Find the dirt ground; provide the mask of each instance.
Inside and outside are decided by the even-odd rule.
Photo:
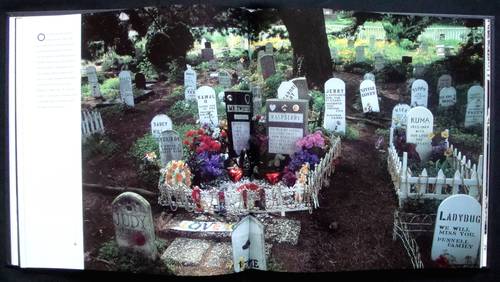
[[[311,214],[304,212],[288,213],[287,218],[300,220],[302,229],[300,235],[298,245],[274,245],[272,251],[272,256],[280,265],[281,270],[291,272],[368,270],[369,269],[398,269],[411,268],[411,264],[400,242],[392,240],[393,213],[398,205],[383,153],[375,148],[375,143],[378,137],[375,133],[377,127],[367,124],[359,127],[361,136],[356,140],[345,140],[342,144],[342,157],[340,165],[332,176],[329,187],[324,187],[320,193],[320,207]],[[122,115],[117,119],[108,119],[105,114],[103,118],[107,135],[119,145],[119,151],[110,158],[94,158],[83,164],[83,182],[115,186],[141,187],[156,192],[157,187],[146,187],[137,177],[137,168],[133,159],[126,154],[134,141],[150,130],[150,121],[157,113],[165,113],[174,101],[165,99],[172,89],[160,84],[155,86],[155,94]],[[111,239],[114,234],[110,205],[116,194],[110,194],[84,188],[84,220],[86,268],[103,270],[107,269],[106,263],[96,260],[98,250],[101,244]],[[399,93],[403,93],[404,84],[382,84],[378,94],[382,97],[381,108],[390,109],[399,101]],[[345,73],[335,73],[346,82],[347,100],[347,115],[353,115],[357,111],[351,107],[356,98],[361,76]],[[156,204],[157,199],[149,198],[153,208],[154,217],[158,216],[164,209]],[[390,112],[382,112],[379,120],[389,125]],[[179,122],[179,117],[171,117],[174,123]],[[328,227],[333,223],[338,226],[334,230]],[[176,213],[187,213],[181,210]],[[170,241],[174,238],[163,238]]]

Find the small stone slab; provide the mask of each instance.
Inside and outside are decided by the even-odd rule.
[[[277,243],[287,243],[293,245],[297,245],[301,229],[301,225],[300,221],[296,220],[286,219],[272,219],[268,221],[264,221],[265,229],[265,237],[266,241],[272,240]]]
[[[210,268],[221,268],[226,267],[232,263],[232,247],[230,242],[224,242],[220,243],[215,243],[211,249],[208,253],[206,261],[203,266]]]
[[[206,252],[209,248],[211,244],[210,242],[206,240],[185,238],[176,238],[169,246],[161,257],[162,260],[167,263],[169,262],[175,264],[186,266],[192,266],[199,265],[203,258]]]

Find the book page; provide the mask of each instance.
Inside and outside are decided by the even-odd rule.
[[[15,17],[15,51],[15,84],[15,93],[11,93],[10,101],[15,101],[16,126],[10,126],[10,134],[15,136],[17,143],[17,179],[19,222],[19,262],[21,267],[66,268],[83,269],[83,248],[81,175],[80,126],[74,126],[80,124],[80,59],[81,21],[80,15],[64,15],[62,16]]]

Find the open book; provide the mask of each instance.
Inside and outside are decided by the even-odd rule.
[[[491,19],[486,17],[411,15],[341,11],[315,8],[287,9],[174,5],[123,10],[57,14],[12,14],[9,20],[9,175],[11,264],[29,268],[88,269],[188,275],[219,275],[251,269],[293,272],[431,268],[486,267],[488,203],[491,78]]]

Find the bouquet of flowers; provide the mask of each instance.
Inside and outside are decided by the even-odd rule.
[[[226,149],[228,145],[227,134],[227,128],[225,123],[222,121],[219,127],[211,128],[208,126],[204,126],[197,130],[190,130],[186,132],[184,141],[183,142],[187,147],[189,154],[187,163],[191,169],[193,176],[193,183],[197,185],[198,184],[209,182],[221,177],[225,173],[224,166],[224,162],[227,158]]]

